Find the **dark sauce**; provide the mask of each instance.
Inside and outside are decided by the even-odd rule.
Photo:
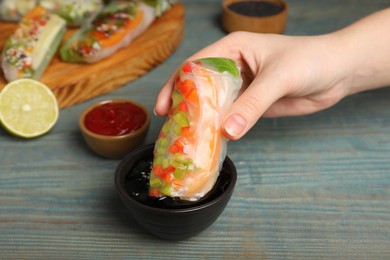
[[[233,3],[228,6],[229,9],[234,12],[242,15],[255,17],[264,16],[269,16],[277,14],[283,11],[284,7],[276,3],[265,1],[243,1],[241,2],[237,2]]]
[[[189,201],[176,198],[167,197],[157,198],[148,196],[149,188],[149,173],[151,168],[152,156],[138,161],[126,176],[125,181],[126,189],[129,195],[137,201],[145,205],[157,208],[168,209],[183,209],[204,204],[213,200],[222,194],[230,184],[231,177],[226,169],[222,168],[216,183],[211,191],[210,191],[198,201]]]

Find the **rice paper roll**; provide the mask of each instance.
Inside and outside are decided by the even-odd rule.
[[[133,40],[144,32],[152,23],[156,17],[156,13],[154,8],[141,2],[133,1],[115,1],[110,3],[88,24],[82,27],[69,38],[60,50],[60,55],[62,60],[67,62],[88,63],[94,63],[110,56],[120,49],[128,46]]]
[[[155,8],[156,16],[159,17],[162,15],[172,7],[172,5],[176,4],[179,1],[177,0],[143,0],[141,1]]]
[[[38,6],[26,13],[20,22],[18,27],[15,31],[6,41],[1,56],[1,66],[6,80],[10,81],[21,78],[26,78],[39,79],[47,67],[60,44],[66,31],[66,22],[58,16],[50,13],[42,7]]]
[[[19,22],[24,15],[26,13],[37,5],[39,1],[37,0],[0,0],[0,20],[14,22]]]
[[[40,0],[39,4],[51,12],[58,15],[67,21],[67,25],[73,27],[78,27],[92,19],[100,12],[104,5],[103,0],[77,0],[79,1],[71,0]]]
[[[167,196],[192,201],[198,200],[207,194],[214,187],[226,155],[227,145],[227,140],[222,133],[221,126],[226,113],[236,98],[242,83],[239,71],[234,61],[226,58],[206,58],[184,63],[179,69],[172,94],[172,105],[166,121],[162,127],[154,148],[154,159],[149,181],[149,195],[155,197]]]

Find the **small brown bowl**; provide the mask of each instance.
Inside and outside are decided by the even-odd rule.
[[[288,8],[287,3],[283,0],[223,0],[222,9],[222,26],[227,32],[242,31],[261,33],[275,33],[279,34],[284,32],[286,25]]]
[[[111,159],[121,159],[128,153],[142,144],[146,137],[150,123],[150,114],[144,106],[134,101],[123,99],[115,99],[103,101],[93,104],[85,109],[81,114],[79,118],[79,126],[85,141],[94,152],[103,157]],[[114,135],[108,135],[94,132],[87,128],[85,122],[87,114],[96,108],[97,108],[110,103],[129,103],[139,108],[145,114],[146,118],[141,127],[126,134]],[[129,114],[130,118],[133,115]]]

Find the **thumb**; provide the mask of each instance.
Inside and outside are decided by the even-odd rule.
[[[173,91],[175,79],[177,76],[177,71],[175,71],[169,78],[160,91],[157,97],[156,103],[154,109],[154,114],[160,116],[166,116],[172,104],[171,95],[172,91]]]
[[[226,115],[222,126],[224,134],[228,139],[236,140],[240,138],[249,131],[249,130],[259,119],[269,107],[281,97],[283,96],[281,87],[278,86],[281,84],[273,80],[269,81],[255,79],[242,94],[238,97],[229,110]]]

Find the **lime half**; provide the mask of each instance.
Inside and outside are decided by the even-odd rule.
[[[50,88],[38,81],[24,78],[10,82],[4,87],[0,93],[0,121],[7,130],[14,135],[26,138],[31,138],[39,136],[49,131],[55,124],[58,118],[59,110],[57,100]]]

